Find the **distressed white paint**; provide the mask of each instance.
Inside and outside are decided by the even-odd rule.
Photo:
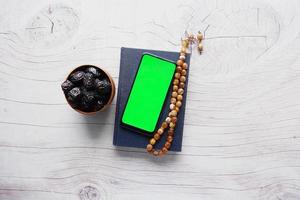
[[[300,199],[300,1],[294,0],[283,1],[277,0],[236,1],[232,0],[151,1],[49,0],[1,1],[0,19],[0,200],[21,200],[112,199],[152,199],[251,200]],[[179,47],[179,40],[185,29],[194,32],[198,30],[205,31],[204,52],[201,57],[194,53],[192,58],[182,153],[170,154],[163,158],[152,158],[139,149],[116,149],[112,144],[115,102],[108,110],[95,117],[84,117],[71,110],[66,104],[60,89],[60,84],[69,71],[76,66],[89,63],[103,66],[118,82],[119,55],[121,46],[177,51]]]

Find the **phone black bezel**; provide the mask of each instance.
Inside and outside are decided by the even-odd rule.
[[[162,113],[164,107],[166,103],[167,96],[173,81],[175,72],[176,72],[176,62],[161,57],[147,52],[143,53],[140,59],[138,67],[134,76],[134,79],[131,85],[129,94],[128,95],[126,102],[123,109],[120,121],[120,125],[123,127],[133,131],[136,132],[143,134],[147,136],[152,136],[156,129],[157,129],[158,123]],[[174,69],[173,76],[170,83],[168,90],[168,91],[166,94],[165,99],[158,118],[156,124],[154,131],[150,132],[133,126],[127,124],[122,121],[125,110],[126,107],[129,99],[130,93],[131,95],[132,88],[139,70],[142,60],[145,55],[149,55],[157,58],[174,64]]]

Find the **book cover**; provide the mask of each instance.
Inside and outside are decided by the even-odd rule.
[[[143,148],[145,148],[149,141],[150,137],[133,131],[120,126],[121,117],[132,85],[142,56],[145,53],[149,53],[172,61],[176,62],[179,56],[179,52],[173,52],[152,50],[142,49],[126,48],[122,47],[121,49],[119,77],[117,97],[116,108],[114,131],[113,144],[117,146]],[[182,146],[182,142],[184,123],[186,97],[184,94],[181,108],[178,117],[174,134],[174,139],[170,151],[181,151]],[[164,106],[159,119],[159,126],[168,115],[170,102],[171,91],[172,87],[170,87]],[[166,138],[167,132],[162,137],[157,143],[155,148],[160,148],[164,145]],[[188,74],[189,70],[187,70],[186,81],[185,91],[188,86]],[[189,65],[190,56],[187,53],[186,60],[187,64]]]

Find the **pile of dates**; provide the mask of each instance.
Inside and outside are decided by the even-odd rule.
[[[112,87],[109,79],[105,73],[101,70],[93,66],[83,66],[78,68],[70,74],[66,81],[61,84],[61,87],[69,104],[75,109],[85,112],[94,112],[98,111],[104,107],[107,103],[110,97]]]

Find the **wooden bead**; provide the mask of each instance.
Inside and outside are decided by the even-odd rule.
[[[167,117],[165,121],[168,123],[172,122],[171,121],[171,118],[169,117]]]
[[[202,43],[199,43],[198,45],[198,49],[200,52],[203,51],[203,47]]]
[[[185,56],[180,56],[179,59],[183,61],[185,60]]]
[[[179,112],[179,108],[177,107],[175,107],[175,109],[177,112],[178,113]]]
[[[180,52],[182,53],[186,53],[186,48],[184,47],[182,47]]]
[[[182,70],[181,72],[181,76],[182,75],[186,76],[186,70]]]
[[[163,146],[162,151],[165,155],[168,151],[169,150],[165,147],[164,148]]]
[[[166,142],[164,146],[168,149],[170,148],[171,144],[170,142]]]
[[[163,122],[162,125],[163,130],[164,129],[168,127],[168,123],[167,122]]]
[[[159,135],[162,135],[164,131],[162,128],[159,128],[157,132]]]
[[[174,76],[175,78],[179,79],[181,75],[180,73],[176,72]]]
[[[200,32],[198,32],[197,36],[196,36],[198,41],[201,42],[203,39],[203,34]]]
[[[180,88],[184,88],[185,87],[185,83],[181,82],[180,81],[179,86]]]
[[[186,77],[185,76],[181,76],[180,79],[181,82],[185,82],[186,81]]]
[[[178,66],[182,66],[184,62],[181,60],[177,60],[177,64]]]
[[[177,116],[177,111],[176,110],[172,110],[170,113],[170,116],[173,117]]]
[[[175,127],[175,123],[171,122],[170,123],[170,127],[173,128]]]
[[[178,112],[179,111],[174,110],[170,112],[173,112],[172,116],[174,117],[177,116]]]
[[[160,138],[160,136],[157,132],[154,136],[155,141],[156,140],[159,140]]]
[[[175,78],[173,81],[173,85],[178,85],[179,83],[179,79]]]
[[[178,94],[176,93],[178,92],[172,92],[172,97],[176,98]]]
[[[153,150],[153,155],[156,156],[160,155],[159,154],[159,153],[156,149],[154,152]]]
[[[178,101],[182,101],[183,97],[182,95],[177,95],[177,99]]]
[[[168,133],[169,136],[173,136],[174,134],[174,130],[169,130]]]
[[[181,95],[185,92],[184,91],[181,87],[180,89],[178,89],[177,93]]]
[[[182,69],[185,69],[185,71],[188,67],[187,63],[183,63],[182,65]]]
[[[172,111],[175,107],[175,104],[170,104],[170,107],[169,107]]]
[[[178,85],[174,85],[173,87],[173,91],[177,91],[178,89]]]
[[[150,144],[153,145],[157,142],[156,141],[153,137],[151,140],[150,138]]]
[[[176,68],[176,72],[181,73],[182,69],[182,67],[181,66],[177,66]]]
[[[171,122],[174,123],[178,122],[177,121],[177,117],[175,116],[171,118]],[[173,127],[172,126],[172,128],[173,128]]]
[[[175,99],[177,98],[171,98],[171,103],[174,104],[175,104],[177,100]]]
[[[176,107],[181,107],[182,103],[181,101],[177,101],[176,103]]]
[[[148,152],[151,152],[153,148],[153,145],[149,144],[148,144],[146,148]]]
[[[189,42],[188,39],[186,39],[182,40],[182,43],[181,43],[183,47],[187,48],[189,46]]]
[[[161,149],[159,152],[159,156],[163,156],[165,154]]]
[[[168,136],[167,139],[168,142],[172,143],[173,139],[173,137],[172,136]]]

